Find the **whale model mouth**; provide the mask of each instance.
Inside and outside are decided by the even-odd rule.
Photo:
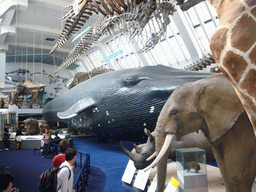
[[[96,104],[95,100],[90,97],[86,97],[85,99],[82,99],[78,101],[68,109],[62,112],[57,112],[57,116],[61,119],[67,119],[72,118],[76,116],[80,113],[87,109],[92,107],[95,106],[96,106]]]

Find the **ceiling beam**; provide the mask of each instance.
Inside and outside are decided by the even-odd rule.
[[[30,0],[30,4],[32,2],[37,4],[41,4],[40,3],[45,7],[47,7],[53,9],[59,10],[66,9],[67,6],[70,5],[70,2],[63,0]]]
[[[0,17],[4,17],[2,16],[9,11],[11,9],[16,9],[16,7],[17,7],[22,10],[26,10],[26,9],[28,6],[28,0],[3,0],[0,4],[1,7],[0,12]]]
[[[7,44],[9,45],[21,47],[28,47],[32,48],[34,47],[38,49],[44,48],[42,49],[48,49],[49,51],[49,53],[52,48],[52,46],[46,45],[36,44],[23,42],[19,42],[15,44],[15,42],[11,42]],[[62,52],[69,53],[70,51],[71,50],[67,48],[63,48],[63,47],[57,50],[60,52]],[[1,51],[1,47],[0,45],[0,49]]]
[[[61,32],[61,29],[56,29],[48,27],[37,25],[25,23],[19,23],[12,25],[13,26],[21,29],[31,31],[29,32],[34,31],[36,31],[41,33],[43,31],[45,33],[49,33],[54,34],[59,36]]]

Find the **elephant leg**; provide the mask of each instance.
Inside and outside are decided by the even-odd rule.
[[[220,138],[216,141],[212,143],[213,149],[214,154],[219,167],[220,167],[225,184],[227,192],[251,192],[254,179],[256,175],[256,139],[253,133],[253,129],[251,124],[246,114],[244,112],[238,119],[235,125]]]

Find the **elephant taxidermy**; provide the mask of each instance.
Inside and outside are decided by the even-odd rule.
[[[174,136],[171,142],[169,151],[168,158],[174,160],[172,161],[176,161],[176,149],[183,148],[189,148],[196,147],[202,149],[206,151],[207,162],[211,162],[211,161],[215,160],[212,150],[212,148],[209,142],[201,130],[198,133],[194,132],[189,134],[185,136],[180,140],[178,141]],[[139,145],[133,144],[134,148],[131,152],[124,147],[122,141],[120,142],[121,146],[122,149],[127,156],[133,161],[136,168],[139,169],[143,169],[145,168],[153,162],[154,158],[151,159],[153,160],[148,160],[149,157],[155,153],[155,138],[157,134],[157,132],[155,131],[151,133],[148,129],[144,129],[145,134],[148,136],[147,142]]]
[[[176,88],[167,101],[162,109],[158,118],[155,130],[157,132],[155,144],[157,158],[144,170],[147,170],[152,167],[157,163],[157,192],[161,192],[165,189],[166,170],[168,152],[173,135],[180,140],[185,135],[200,130],[202,130],[212,147],[214,155],[222,174],[227,192],[251,192],[254,179],[256,175],[256,139],[254,135],[253,128],[244,109],[231,84],[222,74],[206,78],[190,83],[186,83]]]

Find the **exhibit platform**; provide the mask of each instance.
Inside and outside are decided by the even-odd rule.
[[[41,147],[42,135],[22,135],[21,138],[22,143],[21,145],[21,149],[32,149],[39,148]],[[12,132],[9,139],[9,148],[11,149],[15,149],[15,142],[14,140],[16,132]],[[69,137],[71,135],[59,135],[61,134],[57,135],[62,139]],[[56,136],[52,135],[52,139],[53,138]],[[2,143],[1,147],[3,145]]]
[[[207,176],[208,186],[208,190],[204,188],[200,189],[189,189],[183,190],[182,188],[178,187],[177,192],[202,192],[206,191],[211,192],[226,192],[224,182],[219,168],[209,165],[207,165]],[[139,192],[147,192],[156,174],[156,167],[155,167],[151,169],[147,184],[145,190],[141,190],[133,186],[134,181],[136,178],[136,174],[133,179],[132,184],[128,184],[124,182],[123,181],[123,186],[124,186],[134,191]],[[177,169],[176,162],[169,162],[167,166],[167,172],[166,185],[167,185],[172,177],[173,177],[177,180],[178,180],[177,175]],[[253,186],[252,191],[256,191],[256,179],[253,184]]]

